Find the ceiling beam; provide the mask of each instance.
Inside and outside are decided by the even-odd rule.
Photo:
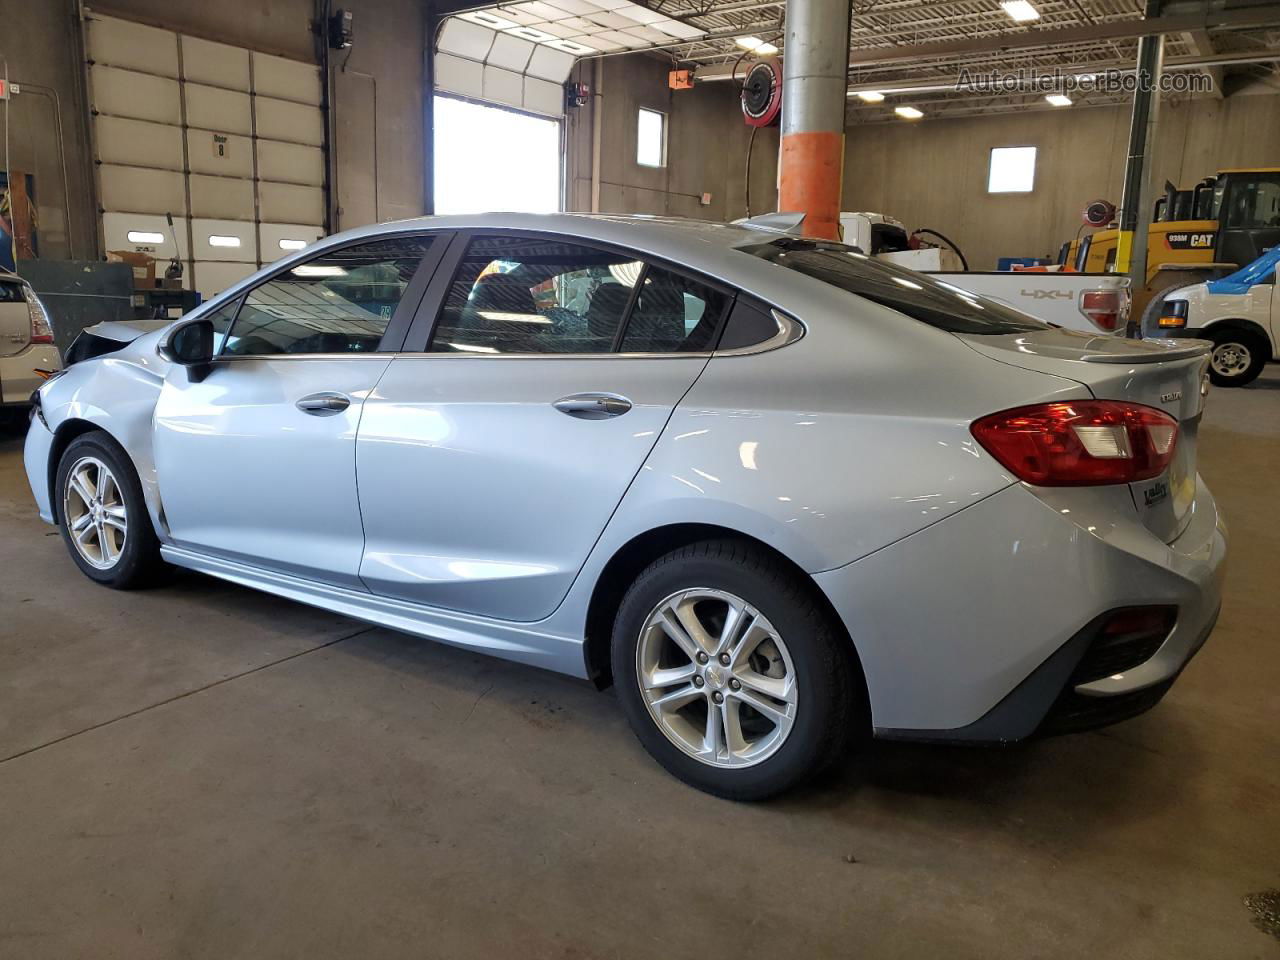
[[[1198,56],[1210,57],[1216,52],[1212,39],[1207,31],[1203,29],[1188,31],[1183,34],[1184,39]],[[1223,86],[1224,72],[1222,66],[1212,66],[1206,68],[1205,72],[1210,76],[1213,86],[1213,95],[1218,99],[1222,99],[1226,96]]]

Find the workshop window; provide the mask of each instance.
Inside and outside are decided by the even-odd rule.
[[[1025,146],[1023,147],[1005,147],[993,148],[990,152],[988,187],[988,193],[1010,193],[1029,192],[1033,190],[1037,147]]]
[[[664,167],[666,163],[666,115],[662,112],[641,108],[638,112],[637,139],[637,163],[642,166],[655,167]]]

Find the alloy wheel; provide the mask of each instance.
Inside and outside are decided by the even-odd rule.
[[[697,760],[719,768],[749,766],[764,761],[780,749],[794,725],[798,696],[795,669],[784,641],[769,621],[742,598],[726,591],[700,587],[672,594],[658,604],[644,621],[637,647],[637,681],[652,719],[672,743]]]
[[[115,565],[124,549],[127,535],[127,511],[119,485],[110,468],[98,457],[87,456],[77,459],[68,472],[62,502],[64,522],[77,553],[95,569],[107,570]]]

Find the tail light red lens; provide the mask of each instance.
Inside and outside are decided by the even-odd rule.
[[[1178,421],[1163,411],[1143,405],[1117,401],[1089,400],[1043,404],[1018,408],[984,417],[971,424],[971,433],[993,457],[1020,480],[1040,486],[1081,486],[1129,483],[1151,479],[1165,472],[1174,457],[1178,434]]]
[[[1085,291],[1081,297],[1080,310],[1092,323],[1100,329],[1108,332],[1116,330],[1121,318],[1121,296],[1118,291],[1110,290],[1100,291]]]
[[[30,343],[49,344],[54,343],[54,336],[51,322],[43,305],[29,288],[24,287],[24,296],[27,302],[30,328]]]

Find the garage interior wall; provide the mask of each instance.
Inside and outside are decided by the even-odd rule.
[[[423,211],[423,48],[426,12],[417,0],[344,0],[342,6],[355,14],[356,44],[350,51],[333,51],[335,229],[416,215]],[[11,145],[14,168],[36,174],[43,257],[92,259],[99,254],[87,104],[84,99],[77,5],[73,0],[52,0],[42,3],[0,0],[0,19],[7,37],[22,37],[22,43],[5,43],[0,51],[15,82],[38,85],[51,95],[21,94],[10,101]],[[174,3],[169,0],[109,0],[91,5],[100,14],[161,26],[194,37],[314,64],[314,40],[310,28],[315,6],[310,0],[220,0],[216,3]],[[56,141],[55,94],[65,147],[69,205],[64,199]],[[69,212],[70,232],[63,226]]]
[[[910,229],[928,227],[945,233],[963,248],[973,269],[994,269],[1000,256],[1055,256],[1061,243],[1075,236],[1084,204],[1099,197],[1119,203],[1129,122],[1126,106],[1020,112],[980,117],[853,125],[847,128],[843,209],[879,212],[901,219]],[[728,220],[745,215],[743,186],[748,129],[741,117],[734,84],[726,81],[703,83],[691,90],[671,91],[667,84],[668,62],[638,53],[603,59],[600,209],[605,212],[664,214]],[[1162,105],[1153,169],[1157,189],[1167,179],[1186,187],[1222,168],[1280,164],[1280,94],[1240,94],[1222,99],[1166,100]],[[1030,194],[988,195],[985,189],[990,148],[1017,145],[1038,147],[1035,187]],[[589,107],[571,113],[569,131],[569,210],[591,209],[592,114]],[[635,162],[636,112],[641,106],[666,112],[669,118],[668,161],[666,168],[644,168]],[[752,163],[752,213],[775,210],[778,135],[775,127],[757,134]],[[584,60],[576,69],[575,78],[594,85],[593,62]],[[702,192],[713,194],[710,206],[698,202]]]

